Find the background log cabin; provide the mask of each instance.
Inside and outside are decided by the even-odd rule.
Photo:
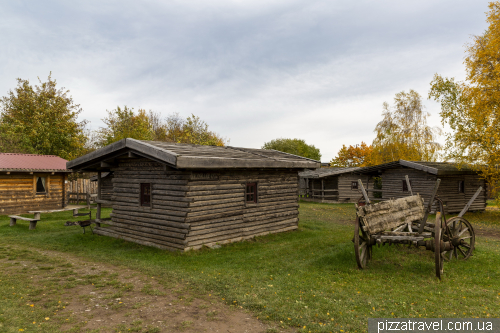
[[[362,197],[361,193],[358,189],[358,179],[361,179],[366,189],[374,189],[374,181],[370,175],[361,175],[355,173],[360,167],[353,167],[351,168],[321,168],[314,170],[308,170],[299,173],[300,181],[300,190],[301,200],[328,203],[356,203]],[[369,196],[373,198],[373,192],[369,192]]]
[[[361,178],[371,200],[386,200],[404,197],[410,194],[406,185],[405,176],[408,175],[413,193],[418,193],[425,199],[425,206],[430,197],[437,179],[442,179],[437,195],[443,201],[446,213],[459,213],[481,185],[486,190],[486,183],[478,174],[468,167],[464,166],[459,169],[455,164],[443,162],[416,162],[400,160],[394,162],[368,167],[340,168],[323,168],[300,172],[300,190],[301,200],[331,203],[358,202],[362,195],[357,186],[356,181]],[[468,211],[483,211],[486,207],[487,193],[483,190]],[[374,189],[381,189],[382,192],[375,192]],[[381,179],[377,185],[376,178]]]
[[[424,199],[426,205],[431,195],[437,179],[442,179],[437,194],[444,204],[446,213],[457,213],[461,211],[481,185],[483,190],[471,206],[468,211],[484,211],[487,205],[486,182],[476,172],[465,166],[458,168],[454,163],[438,162],[425,162],[400,160],[371,167],[364,167],[354,171],[361,176],[380,177],[382,186],[382,196],[381,200],[404,197],[410,195],[405,180],[405,175],[409,175],[410,185],[414,194],[419,193]]]
[[[200,248],[205,245],[231,242],[266,234],[295,230],[298,226],[298,172],[307,168],[318,168],[320,162],[272,150],[192,145],[124,139],[67,163],[67,167],[79,171],[98,172],[98,206],[95,233],[168,250],[187,250]],[[112,194],[109,200],[103,200],[103,172],[111,172]],[[112,206],[111,220],[100,219],[100,209],[103,204]]]
[[[0,215],[15,214],[23,214],[33,210],[44,210],[59,209],[65,207],[65,182],[67,175],[71,171],[66,169],[66,161],[58,156],[46,155],[18,154],[8,153],[0,153]]]

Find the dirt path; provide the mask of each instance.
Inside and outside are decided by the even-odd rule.
[[[54,315],[50,317],[54,322],[62,323],[61,331],[80,332],[141,332],[145,333],[162,332],[222,332],[227,333],[294,332],[289,329],[280,329],[273,325],[266,324],[244,311],[241,307],[227,306],[217,297],[211,294],[201,295],[193,295],[189,285],[175,283],[167,289],[156,281],[154,277],[129,269],[108,264],[91,262],[69,254],[52,251],[30,251],[18,248],[10,247],[6,250],[6,257],[0,260],[1,269],[0,276],[14,276],[18,279],[29,279],[29,275],[41,285],[33,288],[46,288],[43,295],[37,295],[33,292],[27,290],[25,299],[35,305],[53,303],[58,299],[57,307],[53,307]]]
[[[488,238],[492,238],[498,240],[500,240],[500,230],[499,228],[489,227],[475,227],[474,229],[476,237],[477,236],[479,236]]]

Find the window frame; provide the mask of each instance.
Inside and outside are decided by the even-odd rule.
[[[357,181],[351,181],[351,190],[357,190],[359,189],[359,185]]]
[[[465,194],[465,181],[463,180],[459,180],[458,183],[458,193],[461,194]]]
[[[35,197],[39,197],[44,196],[48,197],[50,193],[50,174],[33,174],[33,196]],[[45,192],[38,192],[37,189],[38,178],[43,178],[45,179],[45,183],[44,188],[45,186]]]
[[[258,202],[258,182],[249,182],[245,183],[245,191],[244,196],[245,204],[257,204]],[[253,186],[253,192],[248,192],[249,188],[249,186]],[[248,200],[249,195],[253,195],[253,200]]]
[[[405,179],[403,180],[402,181],[402,192],[409,192],[408,186]],[[412,180],[408,181],[410,182],[410,186],[412,187]]]
[[[140,183],[139,186],[139,206],[141,207],[145,207],[152,208],[152,183]],[[147,187],[145,186],[149,187],[149,203],[146,203],[144,200],[144,195],[143,188]]]

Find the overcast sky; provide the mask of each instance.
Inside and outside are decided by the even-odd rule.
[[[383,101],[392,103],[395,93],[413,88],[426,98],[433,73],[464,79],[464,45],[486,29],[485,15],[488,0],[329,0],[272,0],[84,1],[0,1],[0,97],[16,87],[16,78],[28,79],[34,84],[39,76],[44,82],[51,71],[59,86],[69,89],[74,101],[83,107],[81,118],[90,120],[93,129],[100,127],[106,111],[118,106],[151,109],[166,116],[176,111],[184,118],[193,113],[209,124],[210,129],[230,139],[231,146],[260,148],[263,143],[279,137],[303,139],[319,148],[324,162],[330,161],[344,144],[371,143],[374,137],[373,128],[380,121]],[[424,104],[432,115],[428,121],[433,125],[440,125],[439,105],[427,99]]]

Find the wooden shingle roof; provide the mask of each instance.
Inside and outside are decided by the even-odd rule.
[[[448,162],[435,162],[413,161],[399,160],[397,161],[391,162],[375,166],[363,167],[356,171],[358,173],[378,173],[385,169],[399,168],[403,167],[406,168],[410,168],[426,172],[427,173],[440,176],[443,175],[474,174],[477,173],[468,166],[458,166],[457,164]]]
[[[121,156],[132,154],[157,161],[179,169],[206,169],[231,168],[319,168],[320,162],[302,157],[272,150],[244,148],[226,146],[225,147],[170,143],[166,142],[137,140],[128,138],[119,141],[73,160],[67,163],[67,167],[76,170],[83,170],[92,171],[105,169],[103,162],[109,161]]]
[[[354,172],[362,168],[358,167],[349,167],[347,168],[340,167],[336,168],[321,168],[314,170],[307,170],[299,173],[299,177],[304,178],[322,178],[330,176],[340,175],[341,174]]]

